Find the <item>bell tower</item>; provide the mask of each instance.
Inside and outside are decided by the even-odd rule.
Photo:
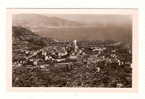
[[[78,40],[75,40],[73,41],[74,47],[74,51],[76,54],[78,50],[77,41]]]

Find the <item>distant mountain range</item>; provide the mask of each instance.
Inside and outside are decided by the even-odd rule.
[[[53,27],[61,27],[76,26],[80,26],[84,25],[78,22],[67,20],[61,18],[55,17],[48,17],[43,15],[35,14],[18,14],[20,15],[15,15],[13,18],[13,25],[16,26],[21,26],[30,28],[34,29],[32,28],[38,28],[42,27],[42,28],[46,27],[44,28]]]
[[[44,15],[34,14],[19,14],[13,16],[13,20],[12,25],[15,26],[20,26],[30,30],[36,34],[41,35],[41,36],[61,40],[71,40],[75,39],[80,40],[108,40],[123,41],[131,44],[132,40],[132,28],[131,24],[122,24],[118,25],[114,24],[105,25],[103,22],[101,25],[99,21],[99,23],[95,22],[95,24],[86,24],[78,22],[65,19],[58,17],[49,17]]]

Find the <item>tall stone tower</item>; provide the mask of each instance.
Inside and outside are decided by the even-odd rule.
[[[74,45],[74,51],[76,54],[78,50],[77,41],[78,40],[75,40],[73,41]]]

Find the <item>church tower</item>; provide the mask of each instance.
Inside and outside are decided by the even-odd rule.
[[[74,51],[76,54],[78,50],[77,41],[78,40],[75,40],[73,41],[74,47]]]

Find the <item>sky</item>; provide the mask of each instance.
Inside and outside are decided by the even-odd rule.
[[[81,15],[82,14],[78,15],[80,14],[62,14],[54,15],[46,14],[46,16],[51,17],[60,17],[61,18],[70,20],[79,22],[83,23],[81,22],[90,24],[93,23],[99,23],[97,22],[102,23],[116,23],[120,24],[125,23],[131,23],[132,17],[128,15],[105,15],[95,14],[97,15],[93,14],[87,14],[89,15],[85,14]]]

